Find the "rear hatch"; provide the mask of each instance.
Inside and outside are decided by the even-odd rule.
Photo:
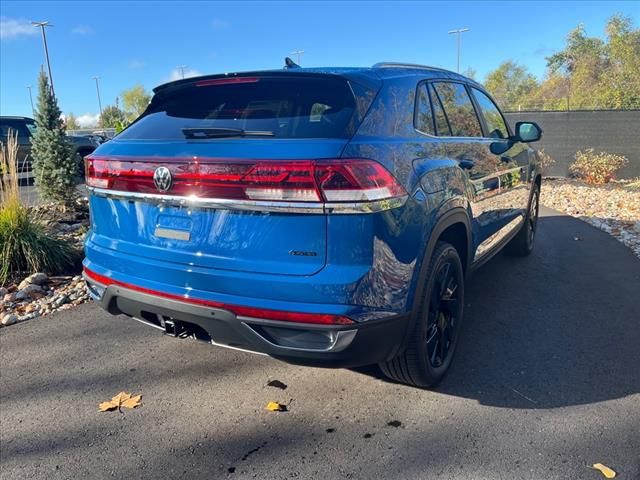
[[[320,172],[315,162],[339,158],[346,144],[359,125],[375,93],[370,88],[336,75],[275,72],[237,76],[209,77],[178,82],[159,88],[145,113],[115,139],[100,146],[86,162],[87,184],[93,191],[91,202],[93,223],[90,241],[103,247],[151,259],[190,266],[253,272],[310,276],[322,269],[326,260],[326,217],[317,183]]]

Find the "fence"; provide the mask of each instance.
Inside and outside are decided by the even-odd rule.
[[[590,148],[600,151],[624,155],[630,162],[619,174],[619,178],[632,178],[640,176],[640,110],[600,110],[598,111],[551,111],[517,112],[506,113],[505,116],[513,127],[517,121],[533,121],[539,124],[544,132],[542,140],[534,145],[540,149],[544,149],[556,162],[546,175],[567,176],[569,166],[574,160],[574,154],[579,150]]]

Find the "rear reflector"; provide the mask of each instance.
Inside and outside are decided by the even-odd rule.
[[[107,190],[188,197],[193,199],[246,200],[268,202],[325,203],[338,204],[343,203],[378,202],[407,196],[406,191],[381,164],[369,159],[273,160],[249,160],[197,158],[144,159],[127,157],[92,156],[87,157],[86,169],[88,186]],[[159,167],[166,167],[171,175],[169,181],[159,185],[154,182],[154,174]]]
[[[83,270],[86,277],[89,281],[93,281],[103,287],[114,285],[147,294],[202,306],[224,309],[233,313],[237,316],[279,321],[328,325],[350,325],[356,322],[345,316],[330,314],[319,314],[300,312],[283,311],[226,304],[218,302],[161,292],[127,283],[119,281],[92,271],[85,267]]]

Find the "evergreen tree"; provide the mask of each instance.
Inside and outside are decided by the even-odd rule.
[[[37,128],[32,140],[33,167],[36,187],[43,198],[66,204],[70,204],[74,196],[75,175],[77,171],[76,159],[73,154],[72,149],[66,138],[64,126],[61,116],[61,112],[51,90],[47,76],[41,71],[39,79],[39,92],[35,119]]]

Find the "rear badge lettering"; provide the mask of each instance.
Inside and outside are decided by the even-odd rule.
[[[317,252],[309,251],[302,251],[296,250],[292,250],[288,253],[291,255],[296,256],[317,256]]]

